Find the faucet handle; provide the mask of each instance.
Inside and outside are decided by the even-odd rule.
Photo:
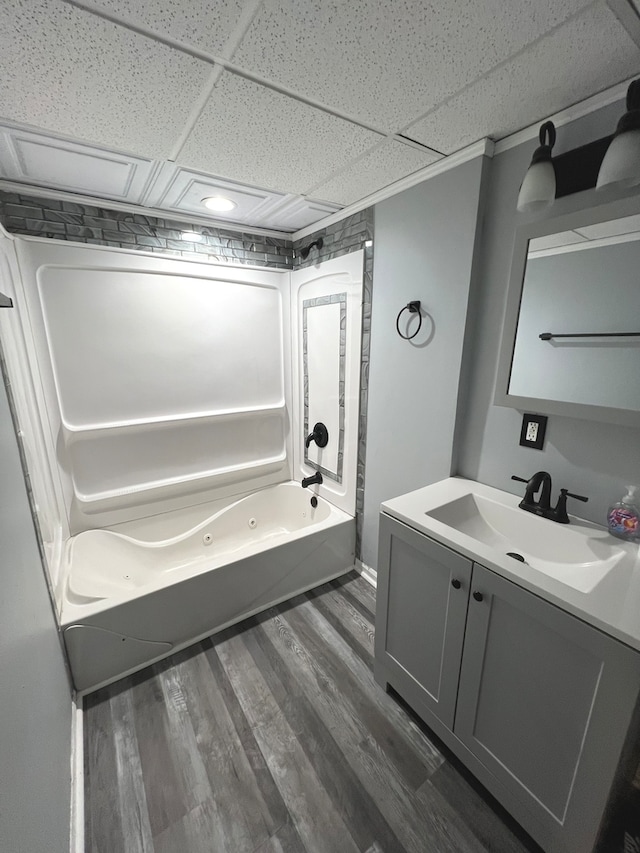
[[[566,494],[567,497],[570,497],[579,500],[583,502],[588,502],[589,498],[585,496],[583,496],[568,492],[566,489],[561,489],[561,494]]]
[[[585,502],[589,501],[587,497],[571,493],[566,489],[562,488],[555,508],[550,511],[547,517],[554,521],[564,524],[571,523],[566,509],[566,502],[568,497],[570,497]]]
[[[327,445],[329,438],[327,427],[321,422],[319,422],[314,425],[313,430],[305,439],[305,447],[309,447],[312,441],[315,441],[318,447],[322,448]]]
[[[530,481],[529,480],[512,474],[511,478],[512,480],[524,483],[528,483]]]

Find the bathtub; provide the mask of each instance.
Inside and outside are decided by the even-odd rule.
[[[128,525],[125,533],[112,529],[85,531],[70,539],[66,547],[64,592],[61,610],[62,629],[76,689],[84,694],[164,657],[238,621],[349,571],[354,565],[355,519],[318,496],[315,508],[309,492],[293,481],[266,488],[206,514],[207,507],[197,507],[197,514],[205,518],[172,538],[161,539],[135,535],[135,525]],[[175,519],[166,517],[166,527],[175,530]],[[155,527],[162,526],[163,518],[158,515]]]

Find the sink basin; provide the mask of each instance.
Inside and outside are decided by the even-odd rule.
[[[428,511],[424,514],[504,555],[509,555],[535,570],[543,573],[583,593],[590,593],[625,556],[624,548],[617,546],[606,531],[586,525],[572,526],[559,524],[524,511],[518,507],[497,502],[477,494],[468,493]]]
[[[520,496],[464,477],[451,477],[382,502],[382,513],[496,574],[533,593],[571,614],[640,651],[640,546],[616,539],[603,526],[572,516],[570,524],[559,524],[519,509]]]

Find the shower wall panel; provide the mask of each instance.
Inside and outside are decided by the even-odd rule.
[[[324,479],[319,491],[326,499],[350,514],[355,514],[360,376],[363,275],[364,252],[360,251],[295,271],[291,273],[294,353],[294,458],[296,477],[303,478],[318,470]],[[312,442],[306,447],[305,440],[317,422],[323,422],[328,429],[329,441],[322,449]]]
[[[27,488],[41,551],[44,555],[52,588],[56,590],[60,579],[65,540],[69,537],[67,516],[65,512],[58,467],[53,456],[48,450],[48,429],[39,412],[38,399],[38,384],[30,370],[22,319],[15,308],[0,311],[0,365],[7,388],[8,403],[16,426]],[[14,238],[5,235],[0,227],[0,290],[11,297],[15,306],[20,305],[21,292],[20,284],[21,278]]]
[[[304,411],[304,433],[309,434],[317,422],[324,423],[331,439],[326,448],[319,448],[314,442],[305,448],[304,462],[340,483],[342,479],[342,468],[344,445],[344,376],[346,355],[344,346],[346,309],[346,293],[303,300],[303,379],[305,388]]]
[[[33,239],[19,239],[17,245],[32,336],[32,369],[40,375],[52,449],[61,470],[67,511],[72,532],[170,508],[235,493],[289,478],[288,447],[289,354],[284,330],[288,324],[288,274],[245,267],[237,268],[147,256],[131,252],[59,244]]]

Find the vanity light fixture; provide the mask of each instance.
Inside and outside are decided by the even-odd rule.
[[[555,143],[556,133],[554,124],[550,120],[541,126],[539,134],[540,145],[535,151],[522,183],[518,198],[517,207],[518,211],[533,211],[542,209],[553,204],[556,194],[556,176],[552,156],[552,149]]]
[[[204,235],[198,232],[192,231],[183,231],[181,234],[181,239],[186,241],[195,242],[200,242],[204,239]]]
[[[626,106],[627,110],[619,120],[615,133],[602,162],[599,171],[596,185],[597,189],[613,186],[617,186],[621,188],[634,186],[640,182],[640,80],[635,80],[628,87],[626,99]]]
[[[228,212],[232,210],[237,206],[235,202],[223,196],[213,196],[211,197],[206,197],[201,200],[204,206],[211,210],[218,212]]]
[[[540,127],[540,145],[535,152],[520,189],[517,207],[519,212],[539,210],[552,204],[555,199],[594,188],[601,189],[608,187],[628,188],[640,183],[640,79],[630,82],[627,92],[627,110],[619,121],[615,134],[598,139],[551,158],[551,153],[555,140],[555,127],[549,120]]]

